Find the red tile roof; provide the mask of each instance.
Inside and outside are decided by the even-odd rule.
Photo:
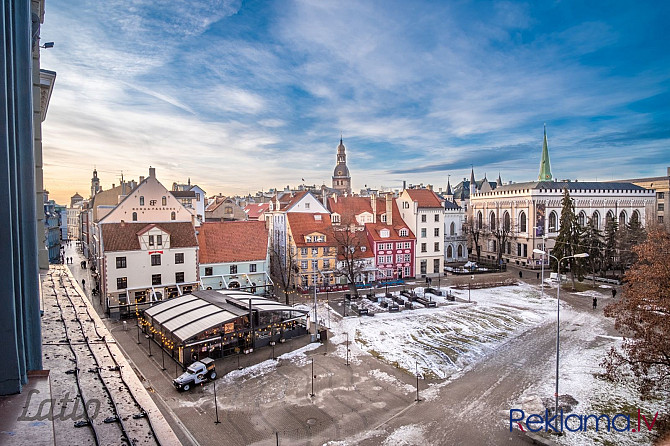
[[[268,234],[264,221],[237,221],[235,222],[204,222],[198,229],[198,240],[200,247],[200,252],[199,256],[201,264],[246,261],[259,261],[267,259]]]
[[[281,197],[280,200],[282,207],[281,205],[281,210],[287,210],[292,206],[294,205],[305,196],[308,192],[306,191],[301,191],[292,196],[293,197],[287,196],[291,198],[286,202],[284,202],[284,199],[288,197],[285,196]]]
[[[250,220],[258,220],[261,215],[269,209],[269,203],[249,203],[244,209],[247,215]]]
[[[418,202],[418,208],[442,208],[443,206],[441,201],[439,197],[432,190],[426,189],[407,189],[406,191],[412,200]]]
[[[200,263],[246,262],[255,260],[262,261],[267,257],[268,243],[268,232],[263,221],[226,221],[222,222],[208,222],[201,224],[198,230],[198,241],[200,245]]]
[[[335,246],[335,242],[331,224],[330,214],[294,213],[287,213],[288,224],[295,244],[300,247],[310,247]],[[309,243],[305,242],[305,236],[309,235],[316,232],[326,236],[326,242],[314,243]],[[320,216],[320,220],[315,219],[316,216]]]
[[[338,260],[342,261],[345,260],[344,256],[340,250],[342,249],[344,244],[348,243],[355,246],[361,250],[355,255],[355,259],[368,258],[374,257],[374,252],[371,248],[365,231],[356,231],[355,235],[351,239],[341,238],[342,243],[338,249]],[[360,249],[364,247],[364,251]]]
[[[381,222],[379,217],[376,223],[369,223],[365,225],[366,230],[375,241],[395,240],[396,239],[404,240],[415,239],[414,235],[410,228],[405,223],[401,216],[395,198],[392,201],[392,226],[387,225],[387,223]],[[378,200],[377,210],[380,215],[384,213],[386,208],[385,201],[383,198],[382,200]],[[387,229],[391,232],[389,238],[381,238],[379,232],[383,229]],[[400,237],[398,231],[403,228],[408,230],[408,237]],[[384,205],[380,207],[384,210],[380,212],[380,208],[379,201]]]
[[[328,199],[328,207],[331,212],[339,214],[341,217],[341,222],[347,224],[353,220],[356,216],[366,212],[373,213],[370,197],[338,197],[337,201],[332,197]],[[383,200],[377,199],[377,208],[379,213],[380,202],[384,207]]]
[[[101,224],[103,244],[105,252],[119,251],[132,251],[141,249],[139,239],[139,235],[154,227],[159,228],[170,235],[170,248],[193,247],[198,246],[193,225],[189,222],[167,222],[165,223],[105,223]]]

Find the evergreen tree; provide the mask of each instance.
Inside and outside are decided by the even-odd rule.
[[[618,224],[616,219],[610,218],[606,218],[605,237],[604,262],[605,272],[605,276],[607,276],[607,271],[616,267],[617,261],[617,242]]]
[[[602,234],[596,227],[595,221],[591,218],[588,222],[583,234],[582,241],[582,247],[590,256],[586,259],[591,275],[592,275],[593,285],[595,288],[596,282],[595,283],[596,273],[602,269],[603,253],[604,244]]]
[[[579,224],[575,212],[574,201],[570,196],[567,186],[564,190],[564,195],[561,203],[562,207],[560,219],[560,228],[553,251],[553,255],[559,259],[569,256],[584,252],[580,245],[582,233],[582,229]],[[575,274],[581,278],[582,276],[582,269],[580,259],[568,258],[567,263],[570,269],[573,288],[575,290]],[[554,260],[553,269],[557,270],[556,262]]]
[[[646,233],[644,228],[638,218],[638,213],[633,213],[628,224],[623,227],[619,232],[617,239],[618,239],[619,256],[621,264],[622,273],[637,261],[637,255],[633,249],[634,247],[643,242],[646,238]]]

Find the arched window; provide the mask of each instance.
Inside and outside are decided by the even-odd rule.
[[[639,223],[641,222],[640,215],[638,211],[639,210],[634,210],[631,216],[631,218],[630,220],[631,224],[635,222],[635,223]]]
[[[457,253],[459,258],[462,258],[463,256],[463,249],[462,245],[459,245],[457,249]]]
[[[453,249],[451,245],[450,244],[447,248],[447,256],[450,260],[453,256]]]
[[[176,212],[172,211],[171,214],[171,220],[176,220]]]
[[[625,211],[621,211],[621,212],[619,215],[619,227],[622,227],[626,225],[627,221],[627,216]]]
[[[505,232],[509,232],[511,228],[511,221],[510,214],[506,211],[505,210],[503,221],[503,229]]]
[[[455,235],[455,223],[453,222],[451,222],[450,227],[450,234],[451,236]]]
[[[489,229],[492,231],[494,231],[496,226],[495,215],[496,214],[492,211],[491,210],[489,217]],[[495,252],[495,249],[494,250]]]
[[[144,196],[140,196],[139,198],[140,202],[140,206],[143,206],[144,204]]]
[[[132,215],[132,221],[137,221],[137,212],[133,212]]]
[[[162,206],[166,206],[167,204],[167,200],[166,196],[163,196],[162,199]]]
[[[552,211],[549,216],[549,232],[557,232],[558,228],[557,224],[558,220],[557,215],[555,211]]]
[[[520,232],[524,232],[523,233],[527,232],[527,218],[525,212],[522,211],[519,216],[519,226]]]
[[[480,230],[483,226],[483,216],[481,211],[479,211],[477,217],[477,226]]]
[[[586,223],[586,215],[584,211],[581,211],[578,215],[578,222],[579,226],[584,227]]]
[[[598,211],[594,211],[594,212],[591,218],[591,221],[595,229],[599,229],[600,227],[600,216]]]
[[[612,211],[610,210],[609,210],[606,215],[606,222],[609,222],[614,220],[614,215]]]

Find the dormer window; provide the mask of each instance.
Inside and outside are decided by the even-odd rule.
[[[162,244],[162,235],[157,235],[156,238],[156,244],[159,246],[163,245]]]
[[[360,248],[361,252],[366,252],[366,248],[365,246],[361,246]]]
[[[381,217],[381,222],[386,223],[387,221],[387,219],[386,214],[382,214]]]
[[[154,246],[154,237],[153,235],[149,235],[148,240],[149,238],[149,246]]]
[[[332,214],[332,222],[338,224],[340,223],[340,215],[338,214]]]
[[[388,229],[384,229],[380,231],[380,237],[384,238],[388,238],[390,235],[390,231]]]
[[[408,230],[405,228],[401,229],[400,228],[399,235],[401,237],[407,237],[408,235]]]
[[[306,240],[307,243],[311,243],[312,241],[312,236],[306,236],[305,240]]]

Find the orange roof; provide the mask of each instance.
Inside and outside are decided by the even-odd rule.
[[[301,191],[292,196],[292,198],[289,194],[290,199],[284,204],[284,198],[286,197],[281,197],[279,201],[283,204],[281,210],[287,210],[292,206],[295,204],[305,196],[308,192],[306,191]]]
[[[329,214],[295,213],[287,213],[288,224],[295,244],[300,247],[310,247],[335,246],[335,242]],[[305,236],[309,235],[314,233],[318,233],[326,236],[326,242],[312,243],[305,242]]]
[[[111,223],[101,224],[102,236],[105,251],[133,251],[141,249],[139,238],[140,235],[153,228],[159,228],[170,235],[170,248],[194,247],[198,246],[193,225],[189,222],[141,223],[127,223]]]
[[[407,189],[406,191],[409,195],[412,201],[418,201],[418,207],[423,208],[443,208],[442,202],[438,196],[432,190],[426,189]]]
[[[197,236],[200,247],[199,259],[201,264],[248,261],[262,261],[266,259],[268,243],[268,234],[264,221],[235,221],[233,222],[205,222],[199,227]]]
[[[393,239],[398,239],[402,240],[415,239],[414,235],[410,228],[405,223],[400,214],[397,203],[394,198],[392,201],[392,226],[387,225],[387,223],[381,222],[379,217],[376,223],[367,223],[365,227],[368,232],[375,241],[383,241]],[[381,238],[379,232],[383,229],[387,229],[391,232],[389,238]],[[378,214],[382,214],[385,213],[385,200],[380,200],[383,204],[381,213],[379,203],[377,206]],[[400,237],[398,231],[404,228],[408,231],[408,237]]]
[[[328,199],[328,207],[332,213],[338,213],[341,217],[341,222],[345,224],[349,221],[351,221],[357,216],[365,212],[373,213],[370,197],[355,197],[338,197],[337,201],[332,197]],[[379,205],[384,201],[378,199],[377,202],[378,212],[379,210]]]
[[[269,203],[249,203],[244,209],[247,215],[250,220],[258,220],[261,215],[269,209]]]
[[[338,249],[338,260],[345,260],[344,256],[340,250],[344,248],[344,243],[348,243],[353,245],[359,248],[359,249],[363,248],[366,250],[361,250],[355,255],[354,259],[369,258],[374,257],[374,253],[371,249],[368,239],[364,231],[356,231],[355,236],[354,234],[355,239],[353,238],[349,240],[344,239],[342,244]]]

